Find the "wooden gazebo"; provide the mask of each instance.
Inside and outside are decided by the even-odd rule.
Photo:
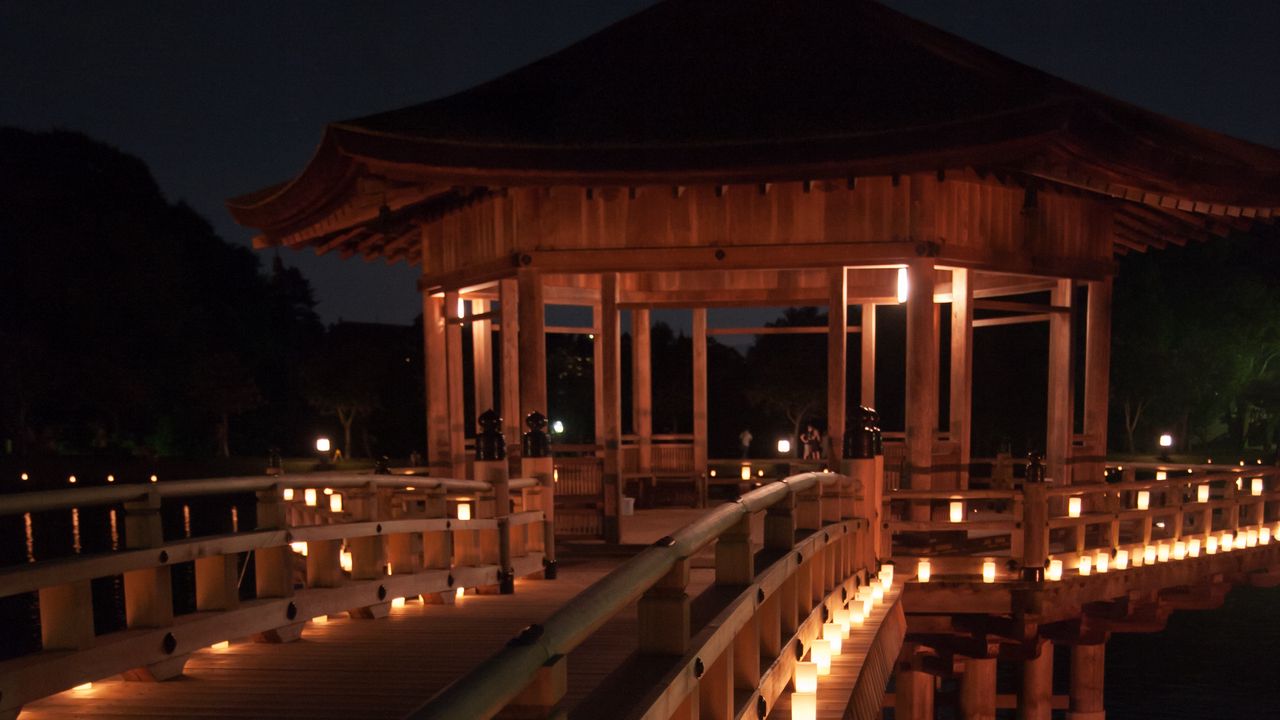
[[[832,437],[840,437],[848,403],[874,405],[875,305],[904,302],[907,308],[905,482],[917,489],[965,484],[964,473],[934,474],[937,465],[965,467],[969,457],[972,337],[975,326],[1028,322],[1049,323],[1047,468],[1059,482],[1100,472],[1106,447],[1111,285],[1115,255],[1192,242],[1270,222],[1280,213],[1280,153],[1154,114],[1027,67],[868,1],[668,0],[531,65],[444,99],[329,125],[311,162],[292,180],[228,201],[237,222],[259,229],[258,247],[282,246],[420,264],[426,338],[429,460],[435,473],[458,476],[466,472],[462,323],[473,323],[475,407],[497,406],[515,443],[524,414],[547,408],[544,305],[591,306],[597,375],[597,442],[603,455],[606,517],[618,519],[622,474],[652,466],[651,398],[654,390],[646,349],[650,308],[692,308],[694,369],[692,472],[707,468],[706,345],[708,307],[815,305],[829,308],[827,415]],[[631,309],[635,450],[621,436],[620,318]],[[860,394],[846,387],[846,335],[861,336]],[[1073,323],[1085,323],[1082,373],[1072,367]],[[950,368],[940,368],[939,324],[950,322]],[[941,373],[949,373],[949,417],[939,418]],[[1082,423],[1074,417],[1077,377],[1084,382]],[[500,348],[490,347],[490,323],[500,327]],[[1049,292],[1048,304],[1022,296]]]

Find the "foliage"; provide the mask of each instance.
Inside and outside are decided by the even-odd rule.
[[[786,418],[793,441],[810,421],[825,429],[826,422],[820,419],[825,414],[826,362],[826,335],[814,333],[794,335],[776,334],[760,335],[747,353],[746,362],[747,379],[746,396],[762,417],[764,425],[772,425],[769,416]],[[825,327],[827,323],[826,313],[812,307],[786,308],[781,319],[768,323],[765,327]]]

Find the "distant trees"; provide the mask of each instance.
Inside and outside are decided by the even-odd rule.
[[[818,419],[826,415],[826,334],[772,334],[759,336],[746,355],[746,396],[765,420],[771,415],[786,418],[793,444],[809,421],[826,427],[826,422]],[[781,319],[767,323],[765,327],[826,327],[827,314],[813,307],[786,308]]]

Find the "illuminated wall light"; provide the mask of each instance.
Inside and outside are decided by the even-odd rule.
[[[1147,545],[1143,551],[1143,565],[1151,565],[1156,562],[1157,552],[1156,547],[1152,545]]]
[[[352,572],[353,566],[353,560],[352,553],[348,550],[343,550],[340,554],[340,566],[342,570],[349,573]]]
[[[917,564],[917,572],[916,574],[918,582],[926,583],[929,582],[931,575],[931,562],[927,559],[920,559]]]
[[[307,507],[315,507],[317,503],[317,491],[313,488],[308,488],[304,490],[304,502]]]
[[[1070,497],[1068,500],[1068,516],[1074,518],[1081,517],[1082,499],[1078,497]]]
[[[69,475],[68,481],[70,484],[74,484],[78,481],[75,475],[71,475],[70,477]]]
[[[1258,496],[1262,495],[1264,488],[1263,478],[1253,478],[1251,482],[1251,494],[1254,496]]]
[[[282,492],[282,499],[286,501],[292,501],[294,498],[294,489],[290,488],[285,488]]]
[[[791,716],[792,720],[816,720],[817,714],[817,704],[816,693],[809,693],[795,692],[790,695],[791,703]]]
[[[1095,556],[1094,565],[1095,563],[1096,572],[1101,573],[1105,573],[1109,571],[1110,555],[1105,551],[1099,551]]]
[[[470,503],[464,502],[458,502],[456,513],[458,520],[472,520],[472,509]]]
[[[211,649],[216,650],[222,650],[229,649],[230,645],[229,641],[223,641],[215,643],[211,646]]]
[[[790,440],[786,439],[781,439],[777,441],[777,451],[782,454],[790,453],[792,449]]]
[[[1214,536],[1209,536],[1205,541],[1205,553],[1208,555],[1213,555],[1217,553],[1218,549],[1218,538]]]
[[[301,541],[296,541],[289,544],[292,551],[306,557],[308,554],[308,546],[307,542]]]
[[[1130,555],[1128,550],[1117,550],[1114,563],[1117,570],[1123,570],[1127,569],[1129,565]]]
[[[830,647],[830,652],[833,657],[841,655],[842,646],[842,631],[840,625],[831,622],[823,624],[823,640],[827,641]]]
[[[329,497],[329,508],[331,512],[340,513],[343,511],[343,499],[341,494],[337,494],[335,493]]]
[[[1078,568],[1078,573],[1082,576],[1087,576],[1091,574],[1092,568],[1092,557],[1087,555],[1079,557]]]
[[[815,693],[817,690],[818,680],[816,663],[802,661],[796,663],[794,677],[794,685],[796,693]]]
[[[751,475],[752,473],[750,465],[743,465],[741,469],[740,475],[740,479],[746,481],[751,479]]]
[[[817,674],[820,676],[825,676],[830,674],[830,670],[832,653],[830,645],[826,640],[820,639],[815,639],[810,646],[810,660],[817,666]]]
[[[909,298],[910,284],[907,267],[898,268],[897,275],[896,292],[897,302],[902,303],[907,302]]]
[[[1142,490],[1144,491],[1138,491],[1136,495],[1136,507],[1140,510],[1145,510],[1149,509],[1150,495],[1149,491]]]
[[[1063,561],[1056,559],[1050,560],[1045,575],[1047,580],[1054,582],[1060,581],[1062,577],[1063,567]]]
[[[314,624],[326,624],[328,621],[328,615],[320,615],[312,618],[311,621]]]
[[[1187,556],[1194,558],[1199,557],[1201,549],[1201,540],[1198,538],[1192,538],[1187,543]]]
[[[1271,537],[1271,528],[1267,526],[1263,526],[1258,530],[1259,536],[1258,542],[1262,545],[1266,545],[1270,543]]]
[[[1197,486],[1197,502],[1202,503],[1207,503],[1210,498],[1210,486],[1206,483]]]
[[[964,501],[951,501],[949,505],[949,520],[953,523],[958,523],[964,520]]]
[[[1160,470],[1155,473],[1155,479],[1158,481],[1163,481],[1167,480],[1167,471]]]
[[[1172,558],[1177,561],[1183,560],[1186,556],[1187,549],[1185,541],[1175,541],[1172,550]]]
[[[94,683],[90,682],[86,682],[76,686],[72,690],[80,692],[91,690]]]
[[[984,561],[982,568],[982,577],[984,583],[992,583],[995,581],[996,569],[996,565],[994,561],[989,561]]]
[[[324,453],[330,452],[332,445],[331,440],[326,437],[318,437],[315,441],[314,445],[317,452]]]
[[[1157,547],[1157,561],[1161,563],[1169,562],[1170,557],[1170,547],[1167,543],[1161,542]]]
[[[405,606],[406,600],[404,597],[396,597],[391,602],[391,608],[402,608]]]

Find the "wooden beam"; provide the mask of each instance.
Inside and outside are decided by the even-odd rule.
[[[938,360],[935,339],[933,291],[935,270],[932,258],[917,258],[907,265],[910,290],[907,302],[906,375],[906,451],[911,490],[926,490],[932,487],[930,468],[932,463],[933,438],[938,424]],[[912,503],[911,520],[929,520],[929,503]]]
[[[1041,315],[1018,315],[1005,317],[991,318],[981,318],[973,320],[973,327],[977,328],[1043,322],[1049,321],[1055,315],[1043,314]]]
[[[692,382],[693,408],[693,435],[694,473],[698,475],[706,471],[708,454],[708,425],[707,404],[708,400],[707,365],[707,308],[694,308],[692,312],[692,338],[693,378]],[[705,501],[700,490],[698,494],[700,502]]]
[[[827,415],[828,437],[831,444],[830,460],[834,463],[842,458],[842,453],[846,411],[847,342],[848,338],[847,271],[842,267],[830,269],[828,273],[830,298],[828,309]]]
[[[972,307],[977,310],[985,310],[1014,312],[1032,314],[1059,313],[1070,313],[1071,308],[1049,305],[989,300],[975,300]]]
[[[959,484],[962,489],[968,486],[968,465],[970,458],[970,428],[972,393],[972,357],[973,311],[977,304],[973,299],[972,271],[965,269],[953,269],[952,275],[951,331],[950,340],[949,426],[950,438],[959,445],[959,461],[960,467]]]
[[[1073,411],[1074,399],[1071,367],[1072,353],[1072,316],[1068,314],[1054,314],[1050,317],[1049,339],[1047,434],[1045,450],[1047,476],[1060,484],[1070,484],[1069,468],[1066,461],[1070,453],[1073,431]],[[1070,306],[1073,299],[1073,282],[1067,278],[1059,281],[1052,294],[1052,304],[1058,307]]]

